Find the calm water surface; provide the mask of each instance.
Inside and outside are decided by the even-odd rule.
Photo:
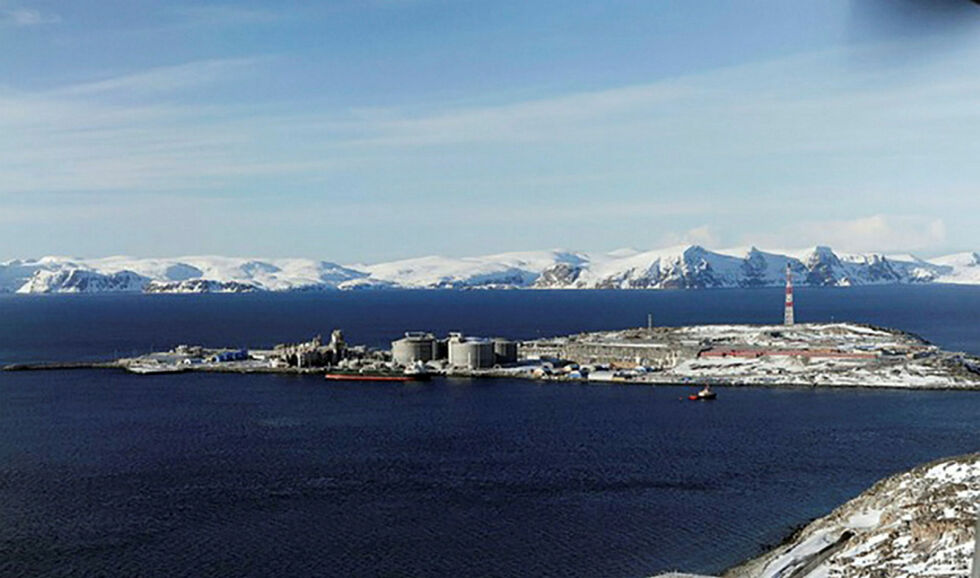
[[[980,449],[980,394],[965,392],[724,388],[714,405],[679,402],[686,389],[673,387],[548,385],[506,380],[444,380],[401,386],[329,385],[314,377],[212,375],[136,376],[113,372],[0,373],[0,575],[71,575],[642,576],[668,569],[715,572],[779,540],[793,526],[826,512],[883,476],[929,459]],[[265,346],[343,327],[351,341],[382,345],[405,329],[456,330],[518,338],[643,324],[648,311],[662,324],[780,320],[780,290],[683,292],[400,292],[224,296],[0,297],[0,361],[95,359],[181,343]],[[948,348],[980,353],[980,289],[966,286],[797,291],[798,315],[802,320],[853,319],[908,329]]]

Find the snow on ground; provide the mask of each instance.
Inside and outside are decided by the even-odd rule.
[[[945,283],[974,284],[980,283],[980,254],[974,252],[969,253],[961,253],[942,257],[932,260],[932,262],[949,268],[948,272],[940,276],[938,280]]]
[[[372,279],[396,283],[401,286],[413,288],[471,286],[506,285],[521,287],[530,286],[538,277],[541,271],[560,263],[576,266],[586,262],[585,257],[565,251],[555,250],[551,251],[507,253],[480,257],[452,258],[436,256],[423,257],[373,265],[361,265],[357,267],[369,273]]]
[[[781,325],[702,325],[674,328],[673,332],[679,339],[708,340],[717,345],[728,342],[759,347],[784,347],[804,343],[811,347],[823,345],[837,347],[843,350],[854,350],[873,347],[880,348],[906,344],[905,334],[879,328],[851,323],[812,323],[789,326]]]
[[[655,371],[630,371],[629,378],[636,382],[665,383],[703,380],[715,384],[923,388],[980,388],[979,361],[963,354],[945,352],[913,335],[899,331],[852,323],[816,323],[792,325],[709,325],[598,332],[524,342],[521,355],[553,356],[584,364],[619,363],[624,370],[632,364],[644,364]]]

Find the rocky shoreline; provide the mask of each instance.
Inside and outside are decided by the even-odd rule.
[[[857,497],[798,531],[785,543],[763,555],[726,571],[723,578],[794,578],[839,577],[843,578],[914,577],[966,578],[969,574],[975,543],[976,523],[980,508],[980,457],[977,453],[934,461],[882,480]]]

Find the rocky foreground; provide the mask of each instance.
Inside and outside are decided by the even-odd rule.
[[[980,452],[933,462],[883,480],[827,516],[812,522],[783,545],[760,557],[728,571],[724,578],[885,578],[918,577],[965,578],[970,575],[980,497]]]

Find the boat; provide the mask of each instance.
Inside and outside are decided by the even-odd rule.
[[[337,381],[358,381],[381,382],[402,382],[421,381],[428,380],[430,375],[424,366],[410,366],[401,373],[374,371],[334,371],[325,375],[325,379]]]
[[[411,375],[399,374],[359,373],[351,372],[353,373],[327,373],[324,379],[335,381],[357,381],[380,382],[405,382],[416,381],[421,378]]]
[[[710,389],[710,385],[705,385],[704,388],[695,394],[688,396],[688,399],[694,401],[708,400],[712,400],[716,399],[717,395],[715,392]]]

